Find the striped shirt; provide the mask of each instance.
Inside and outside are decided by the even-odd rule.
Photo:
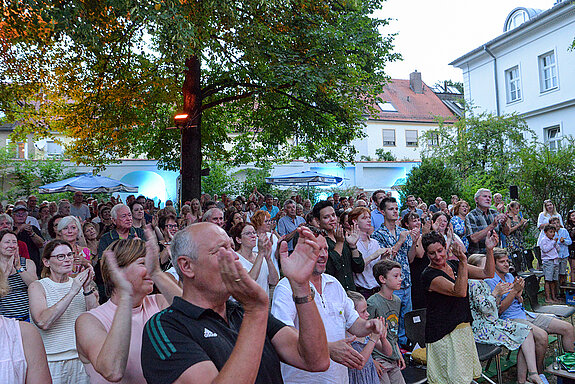
[[[19,273],[16,273],[9,276],[8,279],[10,290],[8,294],[0,299],[0,315],[10,318],[13,318],[21,320],[27,320],[29,317],[29,310],[28,287],[21,277]],[[25,259],[21,257],[21,264],[26,265]]]

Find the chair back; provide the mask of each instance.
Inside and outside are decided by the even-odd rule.
[[[525,285],[524,290],[531,307],[533,311],[540,307],[537,296],[539,292],[539,282],[538,278],[534,275],[524,277]]]
[[[425,347],[425,338],[426,316],[426,309],[425,308],[421,309],[417,309],[409,312],[405,314],[404,318],[405,332],[408,339],[414,344],[418,343],[421,347]]]
[[[531,249],[527,249],[523,251],[523,254],[524,260],[528,270],[530,270],[534,268],[533,264],[534,258],[534,254],[532,250]]]
[[[537,260],[540,266],[542,265],[541,254],[541,250],[539,246],[534,246],[532,249],[533,253]]]
[[[519,251],[515,251],[509,255],[510,267],[510,273],[512,273],[515,277],[519,273],[523,271],[522,264],[522,260]]]

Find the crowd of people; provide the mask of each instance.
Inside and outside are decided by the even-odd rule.
[[[549,333],[559,334],[564,352],[574,352],[575,335],[572,324],[554,317],[526,311],[523,304],[524,279],[511,274],[509,258],[526,250],[523,234],[527,223],[516,200],[506,203],[501,195],[479,188],[471,204],[453,195],[449,203],[438,197],[429,206],[419,198],[407,195],[404,206],[383,190],[351,196],[333,195],[315,204],[297,194],[283,201],[255,190],[248,198],[203,195],[176,208],[170,200],[160,209],[146,196],[128,196],[125,203],[115,197],[103,202],[76,192],[71,201],[41,202],[34,195],[7,206],[0,216],[0,364],[0,382],[11,383],[200,383],[223,382],[246,383],[405,383],[401,371],[407,365],[403,354],[418,347],[408,340],[404,327],[407,312],[426,308],[425,347],[428,383],[470,383],[482,373],[474,342],[500,345],[517,352],[517,382],[547,383],[543,368]],[[575,264],[575,210],[562,219],[549,199],[537,219],[546,301],[560,303],[560,286],[567,280],[568,266]]]

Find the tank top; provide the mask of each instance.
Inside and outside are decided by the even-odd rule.
[[[127,384],[137,384],[146,382],[142,372],[141,361],[142,337],[144,326],[152,316],[160,311],[156,298],[157,295],[150,295],[145,297],[141,306],[132,309],[131,337],[129,341],[130,345],[125,373],[120,383]],[[118,306],[110,300],[100,306],[87,312],[92,315],[101,322],[106,332],[110,331],[117,307]],[[105,384],[110,383],[103,378],[94,368],[91,364],[84,364],[85,369],[89,376],[91,384]]]
[[[0,383],[24,384],[26,379],[27,365],[24,352],[19,321],[0,316]]]
[[[63,360],[78,358],[76,349],[75,326],[75,322],[78,316],[87,310],[85,299],[81,291],[74,297],[66,310],[53,324],[48,330],[39,330],[45,346],[48,359],[48,361]],[[47,307],[51,307],[63,298],[69,292],[74,279],[69,278],[67,282],[61,283],[55,282],[49,278],[44,278],[38,281],[44,288],[46,296]],[[59,354],[58,358],[54,360],[54,354]],[[64,358],[61,354],[66,353]]]
[[[10,318],[14,318],[22,320],[28,319],[29,315],[29,310],[28,287],[21,277],[19,273],[14,274],[9,276],[8,279],[10,290],[8,294],[0,299],[0,315]],[[21,264],[26,265],[25,259],[21,257]]]

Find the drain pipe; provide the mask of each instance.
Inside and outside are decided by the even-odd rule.
[[[483,47],[483,48],[486,53],[493,58],[493,68],[494,74],[495,90],[496,108],[497,116],[500,116],[500,105],[499,98],[498,79],[497,62],[496,58],[493,54],[489,49],[485,43]]]

